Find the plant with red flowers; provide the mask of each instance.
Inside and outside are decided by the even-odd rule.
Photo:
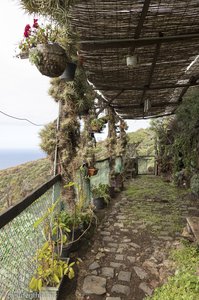
[[[57,38],[59,33],[59,29],[55,27],[54,27],[50,24],[46,25],[46,26],[38,24],[38,19],[34,19],[32,27],[30,24],[26,24],[24,31],[24,36],[22,41],[20,42],[19,47],[21,53],[19,54],[20,58],[25,53],[26,53],[28,58],[29,51],[30,49],[35,47],[39,44],[44,44],[53,43],[55,42]]]

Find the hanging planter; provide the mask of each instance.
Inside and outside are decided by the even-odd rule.
[[[94,167],[88,167],[88,175],[89,177],[94,176],[98,173],[98,169]]]
[[[29,50],[29,58],[32,63],[35,64],[40,73],[49,77],[57,77],[63,74],[67,64],[67,56],[65,51],[61,46],[56,43],[52,43],[54,44],[39,44],[35,47]]]
[[[67,82],[69,81],[73,81],[75,76],[75,73],[77,65],[74,63],[67,63],[66,67],[63,73],[60,77],[60,79]]]
[[[101,118],[97,119],[92,119],[91,122],[90,126],[92,131],[92,132],[97,133],[101,133],[103,129],[106,122],[104,119],[105,118]]]

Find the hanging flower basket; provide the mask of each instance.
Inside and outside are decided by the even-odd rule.
[[[67,64],[67,56],[65,51],[62,47],[55,43],[53,44],[38,44],[37,47],[30,49],[30,56],[32,51],[32,55],[34,58],[34,52],[36,60],[34,61],[33,61],[40,72],[40,73],[49,77],[57,77],[63,74]]]
[[[89,167],[88,170],[88,176],[90,177],[96,175],[98,173],[98,169],[94,167]]]
[[[98,119],[96,118],[92,119],[90,125],[90,129],[91,127],[92,132],[101,133],[105,125],[106,121],[107,120],[103,117]]]

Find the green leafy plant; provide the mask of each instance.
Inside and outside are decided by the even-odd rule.
[[[54,19],[59,23],[66,24],[68,17],[70,9],[68,8],[73,5],[75,1],[73,0],[67,0],[63,1],[57,0],[46,1],[30,0],[21,0],[20,2],[23,9],[24,9],[30,14],[38,14],[44,16],[49,16],[53,19]]]
[[[42,247],[42,248],[38,250],[35,258],[37,267],[34,275],[31,279],[29,286],[30,289],[34,291],[39,291],[44,287],[54,287],[58,286],[60,282],[64,275],[68,276],[69,280],[70,279],[74,278],[75,274],[73,268],[75,262],[69,263],[61,260],[58,255],[54,252],[54,248],[50,241],[47,241]]]
[[[42,217],[37,220],[34,224],[35,229],[36,228],[41,225],[43,226],[43,232],[46,242],[42,246],[37,252],[34,260],[36,261],[36,269],[34,274],[30,282],[29,287],[34,291],[40,291],[43,287],[47,287],[49,286],[54,287],[58,286],[63,276],[66,275],[71,280],[74,276],[74,272],[73,267],[75,262],[71,263],[67,262],[61,260],[61,254],[63,245],[67,243],[68,239],[67,234],[71,231],[64,222],[63,218],[65,214],[64,212],[56,212],[57,205],[61,201],[59,199],[49,207]]]
[[[191,191],[194,195],[199,196],[199,174],[194,174],[191,179],[190,184]]]
[[[91,129],[94,131],[98,131],[100,132],[103,128],[106,122],[106,121],[103,117],[101,118],[95,119],[97,118],[92,119],[90,125],[91,125]]]
[[[111,198],[110,199],[109,189],[109,185],[107,184],[103,184],[101,183],[97,186],[92,187],[92,194],[93,198],[97,198],[101,197],[104,198],[105,202],[108,204]]]
[[[184,299],[189,300],[197,300],[199,293],[199,278],[196,271],[199,266],[199,254],[197,246],[189,246],[187,243],[182,249],[178,250],[174,250],[171,255],[172,258],[175,262],[177,269],[174,275],[168,278],[167,283],[160,287],[156,289],[152,297],[146,298],[149,300],[180,300]]]
[[[31,63],[31,64],[35,65],[39,65],[42,59],[42,55],[40,51],[36,48],[33,48],[29,53],[29,60]]]
[[[68,215],[70,217],[68,213],[64,210],[55,215],[52,226],[52,238],[54,239],[57,250],[58,255],[61,256],[63,247],[64,246],[69,242],[69,234],[71,231],[69,227],[69,225],[65,220]]]

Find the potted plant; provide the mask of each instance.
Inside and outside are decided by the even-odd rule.
[[[106,121],[103,117],[101,118],[94,118],[92,119],[90,124],[92,132],[101,133],[101,130],[102,132],[104,126],[106,122]]]
[[[70,250],[70,243],[69,245],[70,239],[70,234],[71,230],[70,230],[69,226],[70,214],[64,210],[62,210],[57,214],[56,214],[53,221],[52,232],[52,236],[55,242],[56,252],[60,257],[64,258],[68,258],[70,253],[69,248]]]
[[[73,268],[75,262],[70,263],[68,257],[65,262],[61,256],[62,249],[64,244],[68,243],[68,234],[70,231],[68,228],[66,223],[63,223],[63,211],[59,212],[56,212],[58,203],[61,202],[59,198],[44,214],[42,217],[37,220],[34,224],[34,228],[36,228],[42,224],[43,228],[43,234],[46,240],[42,247],[37,250],[34,260],[36,263],[35,271],[30,281],[29,286],[31,290],[39,292],[40,300],[57,299],[56,297],[59,286],[62,280],[63,276],[67,276],[70,280],[75,276]]]
[[[69,279],[73,279],[75,275],[73,267],[76,262],[69,263],[69,258],[67,262],[60,259],[58,254],[54,252],[54,248],[50,241],[47,241],[37,252],[35,259],[36,263],[36,269],[34,274],[29,284],[29,287],[31,290],[39,292],[40,300],[57,300],[57,293],[62,279],[65,274]]]
[[[94,176],[98,173],[98,169],[93,166],[89,166],[88,169],[88,175],[89,177]]]
[[[96,209],[102,209],[106,207],[110,200],[109,185],[107,184],[103,184],[101,183],[97,186],[93,186],[91,192],[92,190],[93,202],[93,203]]]
[[[34,19],[33,25],[31,27],[28,23],[25,27],[24,32],[24,37],[19,46],[20,52],[18,56],[21,58],[29,58],[30,62],[35,65],[42,74],[51,77],[57,77],[63,74],[69,62],[69,58],[67,57],[65,49],[59,44],[63,44],[63,35],[58,27],[53,26],[49,24],[45,26],[40,26],[38,23],[38,19]]]

